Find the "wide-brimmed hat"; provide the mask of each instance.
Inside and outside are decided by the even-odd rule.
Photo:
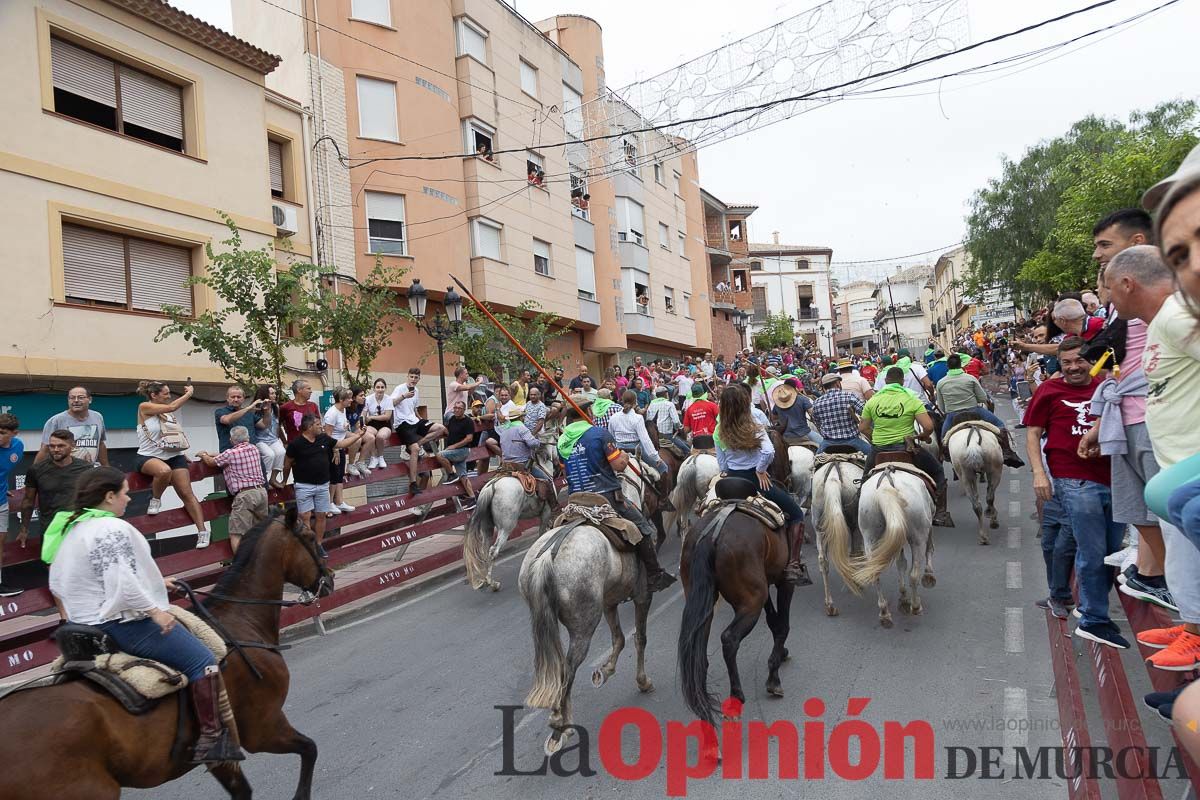
[[[1174,173],[1155,184],[1144,193],[1141,200],[1143,208],[1149,211],[1154,211],[1174,184],[1200,175],[1200,145],[1196,145],[1188,154]]]
[[[828,386],[841,381],[841,376],[835,373],[831,373],[824,375],[821,379],[821,384],[824,386]]]
[[[848,358],[841,358],[837,363],[837,367],[839,370],[844,369],[853,369],[852,361]]]
[[[772,399],[776,408],[787,409],[791,407],[795,402],[798,394],[796,389],[788,383],[781,383],[772,388]]]

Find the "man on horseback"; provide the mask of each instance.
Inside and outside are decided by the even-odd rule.
[[[898,367],[890,367],[885,374],[886,383],[863,407],[860,431],[870,437],[872,448],[865,467],[866,474],[871,471],[880,452],[902,452],[908,449],[907,438],[913,436],[914,424],[919,424],[922,430],[917,439],[929,441],[934,430],[932,419],[917,395],[905,387],[905,371]],[[912,463],[934,479],[937,489],[933,526],[953,527],[954,523],[947,510],[947,485],[942,463],[923,448],[916,446]]]
[[[501,472],[522,473],[532,476],[536,481],[536,490],[538,497],[550,504],[552,508],[557,507],[557,498],[553,483],[553,476],[545,474],[533,461],[533,457],[542,443],[533,435],[523,422],[525,407],[511,406],[505,414],[505,420],[499,424],[501,455]]]
[[[591,424],[581,416],[574,406],[566,409],[566,426],[558,444],[559,454],[565,459],[569,493],[593,492],[604,496],[619,515],[635,524],[642,533],[642,539],[636,546],[636,553],[646,569],[648,590],[652,593],[665,589],[676,581],[676,577],[662,569],[658,562],[654,544],[657,532],[652,523],[644,517],[639,509],[625,503],[617,473],[629,465],[629,455],[618,447],[616,441],[608,430]]]
[[[864,400],[841,388],[842,380],[840,374],[830,373],[822,377],[821,382],[825,390],[813,405],[813,416],[819,427],[824,440],[817,451],[823,453],[832,446],[850,446],[866,455],[870,455],[870,446],[859,435],[859,419],[864,407]]]
[[[977,414],[979,418],[995,426],[999,431],[998,440],[1003,453],[1005,465],[1016,468],[1023,467],[1024,463],[1013,449],[1009,434],[1002,421],[995,415],[993,402],[981,385],[978,379],[966,373],[962,368],[961,356],[954,354],[946,359],[948,369],[945,377],[938,381],[935,390],[936,404],[945,416],[940,435],[944,449],[946,437],[960,413],[965,411]]]
[[[648,432],[644,418],[636,410],[636,393],[627,390],[621,397],[622,410],[612,416],[609,420],[608,427],[619,449],[634,455],[640,447],[642,457],[652,466],[661,473],[666,473],[669,469],[659,456],[657,449]]]

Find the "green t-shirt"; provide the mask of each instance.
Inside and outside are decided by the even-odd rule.
[[[862,414],[863,418],[872,420],[873,425],[871,439],[872,445],[883,446],[903,443],[905,437],[914,435],[914,424],[916,416],[926,411],[924,404],[909,390],[898,384],[890,384],[876,393],[865,403]]]

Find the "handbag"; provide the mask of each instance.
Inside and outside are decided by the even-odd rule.
[[[183,428],[170,414],[165,413],[158,415],[160,430],[159,444],[163,449],[181,452],[190,449],[190,442]]]

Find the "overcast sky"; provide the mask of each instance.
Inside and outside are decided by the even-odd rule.
[[[1196,56],[1195,32],[1200,26],[1200,0],[1184,0],[1135,24],[1059,50],[1049,59],[1016,72],[947,79],[937,83],[896,92],[917,96],[847,99],[700,151],[702,186],[724,201],[759,205],[750,222],[752,240],[768,241],[777,229],[783,242],[831,246],[836,262],[891,258],[954,244],[964,236],[966,203],[974,190],[999,173],[1001,153],[1015,157],[1040,139],[1060,134],[1081,117],[1094,114],[1126,118],[1131,111],[1150,108],[1163,100],[1200,95],[1200,60]],[[653,0],[515,0],[516,9],[533,21],[559,13],[579,13],[595,18],[604,29],[605,63],[609,85],[616,88],[655,74],[816,5],[812,0]],[[914,71],[900,80],[947,72],[1045,46],[1118,21],[1161,4],[1164,0],[1119,0],[1108,7]],[[1085,0],[968,0],[970,40],[975,42],[1091,4]],[[221,27],[231,27],[228,0],[170,0],[174,4]],[[889,265],[855,266],[857,277],[878,278]]]

